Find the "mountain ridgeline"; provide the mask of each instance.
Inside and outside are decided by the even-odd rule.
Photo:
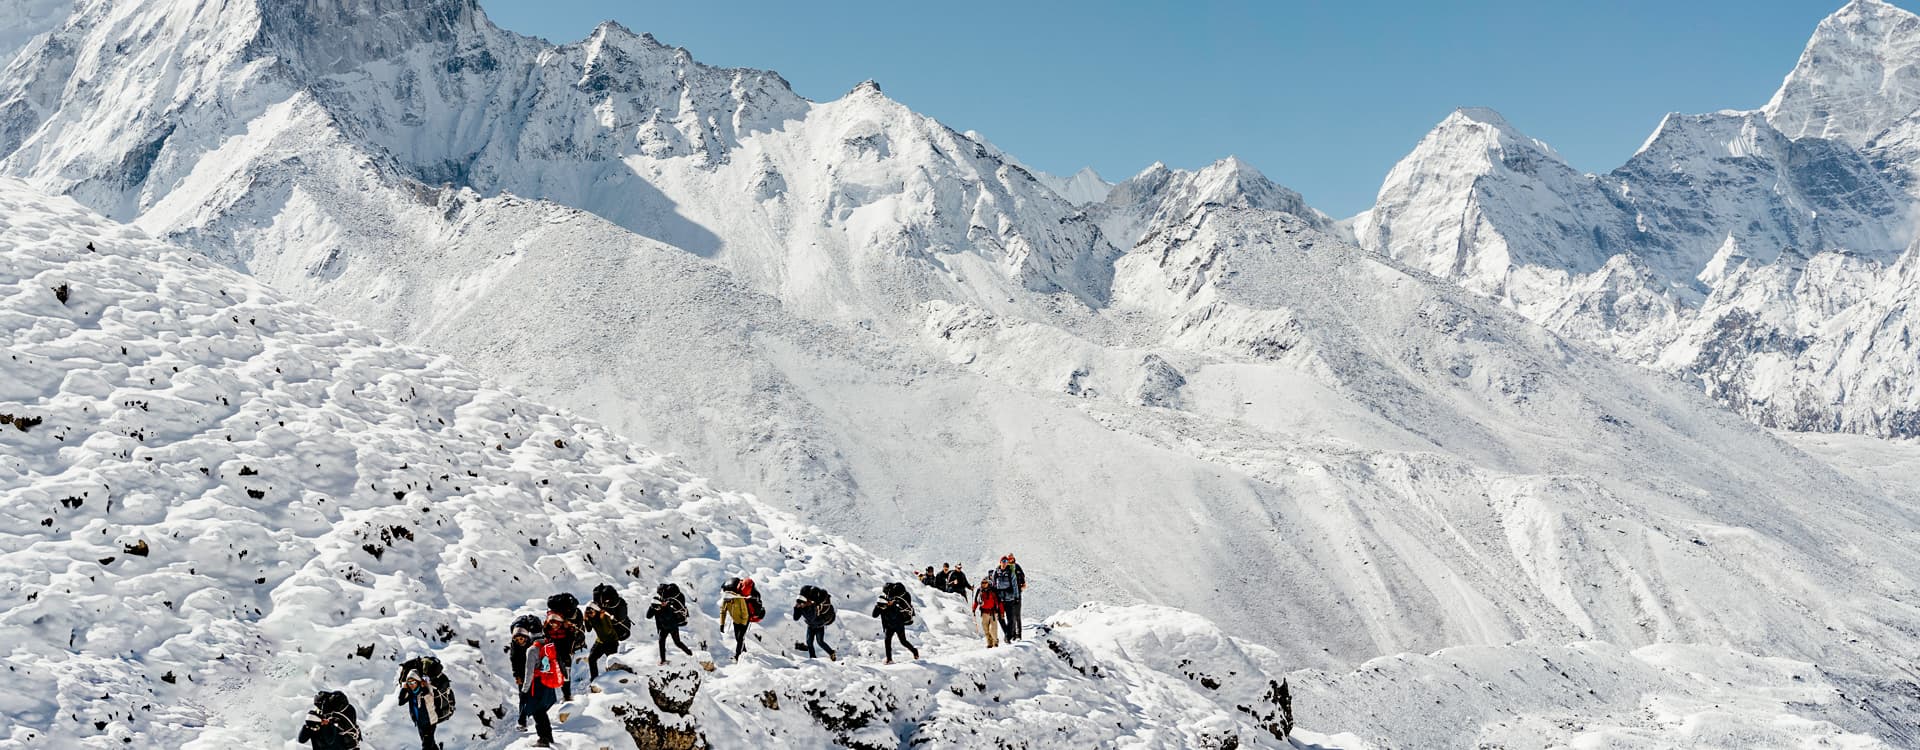
[[[1920,386],[1909,304],[1914,292],[1916,207],[1920,205],[1920,154],[1911,148],[1920,75],[1920,17],[1879,0],[1855,0],[1821,23],[1801,59],[1771,101],[1758,110],[1667,116],[1629,163],[1605,175],[1580,175],[1551,150],[1488,110],[1464,109],[1447,118],[1390,172],[1375,206],[1353,222],[1360,245],[1489,295],[1564,336],[1588,342],[1654,369],[1681,375],[1758,424],[1796,431],[1850,432],[1887,437],[1920,437]]]

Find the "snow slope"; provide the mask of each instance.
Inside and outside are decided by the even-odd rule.
[[[657,580],[681,581],[698,612],[692,638],[707,649],[719,582],[730,574],[755,576],[780,614],[780,596],[810,582],[840,592],[843,626],[833,633],[851,657],[832,665],[792,657],[795,625],[769,620],[747,661],[707,675],[684,663],[656,670],[644,635],[606,681],[611,689],[561,709],[564,747],[600,747],[667,726],[695,730],[716,748],[752,744],[963,747],[1003,739],[1028,746],[1275,747],[1267,680],[1281,665],[1270,651],[1234,641],[1203,620],[1171,609],[1090,607],[1056,622],[1017,648],[977,649],[958,599],[919,589],[928,663],[879,668],[866,592],[909,572],[741,495],[722,491],[595,425],[485,386],[437,358],[330,320],[243,277],[11,181],[0,182],[0,315],[6,319],[3,453],[0,588],[9,593],[0,620],[11,682],[0,694],[0,747],[259,746],[287,743],[316,688],[344,688],[360,708],[371,744],[400,746],[412,733],[391,686],[395,661],[430,650],[449,666],[462,706],[441,737],[474,748],[524,745],[504,724],[512,694],[501,649],[508,621],[555,591],[612,582],[643,603]],[[655,694],[693,694],[678,716]]]

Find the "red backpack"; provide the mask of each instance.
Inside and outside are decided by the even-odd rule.
[[[562,688],[566,681],[566,674],[559,660],[554,646],[550,641],[543,640],[536,642],[537,662],[532,666],[539,684],[552,689]]]
[[[738,589],[739,594],[746,600],[749,614],[749,622],[761,622],[765,615],[765,607],[752,579],[742,579]]]

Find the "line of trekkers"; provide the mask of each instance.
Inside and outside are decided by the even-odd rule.
[[[518,727],[524,731],[530,718],[538,736],[534,747],[550,747],[553,739],[549,710],[559,702],[573,700],[573,664],[590,630],[595,636],[587,655],[590,682],[599,678],[601,658],[615,654],[634,629],[626,601],[610,583],[594,587],[591,603],[582,610],[575,595],[565,592],[548,597],[546,617],[524,614],[513,620],[507,650],[518,697]],[[938,590],[970,597],[989,648],[998,646],[1001,631],[1009,642],[1021,640],[1020,599],[1026,585],[1025,574],[1010,554],[972,589],[958,567],[935,573],[931,567],[919,579]],[[400,664],[398,703],[407,707],[425,750],[441,750],[435,736],[437,726],[452,716],[457,704],[443,665],[434,656],[420,656]],[[297,738],[319,750],[353,750],[361,746],[357,715],[347,696],[339,691],[321,691]],[[731,624],[736,662],[744,652],[749,624],[762,621],[766,614],[760,591],[752,579],[731,578],[722,585],[720,620],[723,635]],[[794,647],[817,659],[816,648],[836,662],[838,654],[826,641],[826,628],[838,621],[831,594],[818,586],[802,586],[791,617],[805,624],[806,640]],[[644,616],[656,623],[659,665],[667,665],[668,640],[690,657],[694,652],[681,641],[679,630],[689,624],[691,614],[679,585],[662,582]],[[906,637],[906,628],[915,622],[915,608],[904,583],[886,583],[871,614],[882,622],[885,664],[892,664],[895,639],[918,660],[920,652]]]

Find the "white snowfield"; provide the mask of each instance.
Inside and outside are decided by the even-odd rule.
[[[437,411],[339,374],[379,425],[422,435],[313,490],[350,525],[340,532],[264,516],[257,534],[347,535],[334,560],[385,548],[361,626],[314,615],[355,648],[384,632],[379,660],[436,640],[428,613],[385,631],[378,609],[421,589],[470,614],[456,637],[500,636],[507,615],[569,574],[618,581],[639,606],[656,573],[517,544],[519,524],[629,539],[629,554],[695,580],[704,611],[726,568],[751,568],[776,593],[824,581],[851,615],[892,568],[828,534],[903,561],[984,563],[1013,550],[1033,576],[1029,613],[1063,610],[1046,653],[966,651],[957,612],[934,611],[933,666],[873,671],[870,662],[787,669],[773,656],[703,682],[690,723],[727,745],[935,744],[1183,747],[1268,741],[1267,681],[1291,669],[1301,717],[1348,748],[1914,746],[1917,549],[1915,498],[1877,464],[1883,443],[1784,441],[1677,380],[1609,355],[1712,363],[1711,395],[1752,389],[1751,416],[1784,403],[1826,428],[1898,434],[1914,359],[1898,357],[1917,262],[1893,285],[1881,271],[1905,246],[1807,256],[1807,237],[1879,244],[1908,208],[1902,181],[1873,170],[1845,143],[1794,141],[1751,113],[1668,119],[1631,178],[1585,178],[1489,111],[1462,111],[1403,165],[1375,213],[1338,224],[1236,158],[1191,171],[1159,167],[1084,195],[861,84],[834,102],[806,102],[769,71],[719,69],[610,22],[579,43],[553,45],[494,28],[471,0],[96,1],[24,44],[0,77],[0,171],[129,223],[294,297],[589,419],[823,528],[817,533],[737,496],[710,491],[610,436],[471,385]],[[182,480],[281,494],[307,459],[260,466],[300,442],[255,446],[256,451]],[[381,581],[427,581],[483,551],[537,581],[482,594]],[[206,731],[274,734],[322,680],[306,670],[261,719],[221,712]],[[474,517],[475,538],[447,536],[413,505],[428,483]],[[345,663],[361,699],[390,684],[393,661]],[[617,738],[612,705],[659,706],[616,685],[605,705],[578,708]],[[1371,253],[1351,245],[1349,227],[1367,244],[1423,237],[1446,247]],[[242,612],[197,620],[241,643],[256,626]],[[446,487],[470,468],[521,500]],[[23,293],[40,317],[69,315],[37,279]],[[1767,215],[1736,242],[1692,228]],[[129,370],[113,387],[172,389],[173,378]],[[1843,392],[1804,356],[1850,361]],[[1076,606],[1087,600],[1178,606],[1220,624],[1160,609]],[[836,691],[828,717],[805,708],[807,690]],[[1615,184],[1650,194],[1622,220]],[[829,543],[858,570],[807,562]],[[1877,335],[1823,337],[1831,317]],[[419,541],[377,539],[392,515]],[[1775,332],[1783,320],[1812,332],[1805,348]],[[404,741],[405,721],[389,706],[381,730]],[[493,448],[450,447],[464,436],[497,435]],[[53,399],[66,378],[16,401]],[[72,367],[109,367],[83,348]]]
[[[712,747],[845,746],[1282,747],[1271,690],[1285,667],[1272,651],[1233,640],[1196,615],[1150,607],[1084,607],[1051,620],[1018,646],[987,651],[972,633],[960,599],[913,584],[922,624],[912,630],[928,661],[881,668],[871,604],[880,584],[911,573],[742,495],[722,491],[595,425],[483,385],[440,360],[283,300],[258,283],[12,181],[0,181],[0,415],[0,636],[9,677],[0,689],[0,747],[256,747],[289,745],[316,689],[344,689],[358,706],[370,747],[402,747],[417,740],[393,689],[397,661],[432,652],[448,666],[462,708],[440,734],[453,747],[521,747],[503,642],[512,616],[542,609],[546,594],[614,582],[640,617],[657,581],[680,582],[696,612],[686,635],[724,666],[709,674],[675,651],[671,667],[655,669],[651,623],[643,619],[601,683],[610,689],[558,708],[562,747],[632,746],[639,734],[685,728]],[[767,593],[770,619],[755,628],[748,659],[731,665],[716,630],[718,584],[730,575],[753,576]],[[792,595],[808,583],[839,594],[838,664],[794,655],[801,630],[786,618]],[[692,698],[676,717],[650,691]]]

